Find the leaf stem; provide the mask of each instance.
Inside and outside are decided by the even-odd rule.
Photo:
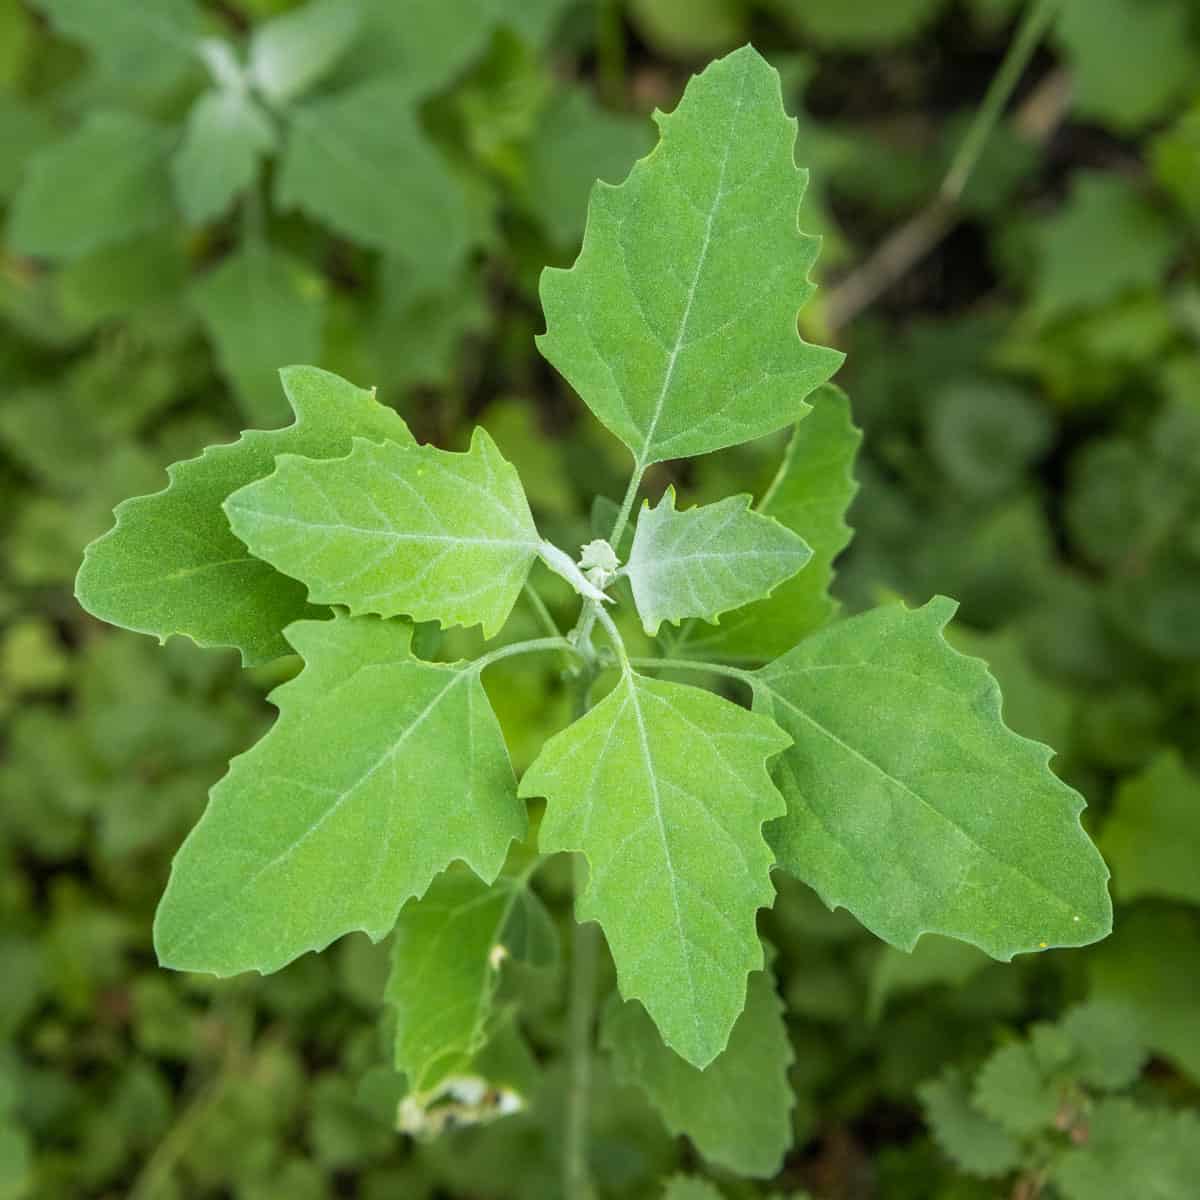
[[[628,521],[645,472],[646,467],[639,458],[635,462],[635,466],[612,531],[608,539],[609,544],[619,556],[619,542]]]
[[[662,658],[647,658],[636,657],[627,660],[630,666],[643,669],[691,671],[716,674],[736,679],[755,691],[759,683],[752,672],[726,664],[697,660]]]
[[[609,614],[597,605],[595,609],[595,616],[604,629],[618,657],[622,671],[628,672],[632,664],[625,647],[623,639],[615,623]]]
[[[582,657],[574,645],[566,637],[556,636],[512,643],[498,648],[474,660],[472,667],[479,672],[499,661],[516,656],[552,650],[563,651]]]
[[[553,572],[568,582],[577,593],[589,600],[603,602],[609,600],[604,592],[589,580],[578,565],[564,552],[553,544],[543,539],[537,546],[537,552],[543,563]]]
[[[564,636],[555,619],[540,594],[528,580],[524,585],[524,592],[539,621],[549,636],[560,638]]]

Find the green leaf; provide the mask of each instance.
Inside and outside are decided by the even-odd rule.
[[[952,1067],[946,1069],[940,1077],[922,1084],[916,1091],[934,1140],[945,1154],[966,1173],[986,1178],[1005,1175],[1018,1167],[1022,1160],[1021,1148],[1005,1129],[973,1106],[962,1072]]]
[[[1070,198],[1058,212],[1043,222],[1036,231],[1033,312],[1038,320],[1047,321],[1077,310],[1095,308],[1121,297],[1131,290],[1158,287],[1178,246],[1177,232],[1170,221],[1144,198],[1132,183],[1115,174],[1085,171],[1074,173]],[[1098,258],[1093,251],[1102,244],[1105,253]]]
[[[410,1091],[421,1097],[433,1095],[452,1076],[463,1074],[488,1040],[491,1023],[491,1008],[503,959],[509,951],[507,930],[518,910],[518,901],[528,895],[524,879],[502,876],[490,887],[470,872],[452,870],[437,878],[423,897],[409,902],[402,911],[394,935],[391,972],[384,997],[396,1016],[395,1065],[408,1079]]]
[[[275,134],[269,118],[250,94],[231,90],[209,90],[196,100],[189,113],[183,140],[173,158],[171,166],[176,198],[186,220],[197,225],[220,217],[236,197],[255,182],[261,160],[275,147]]]
[[[545,107],[530,144],[526,179],[529,207],[543,224],[552,242],[563,247],[577,243],[584,231],[588,196],[597,178],[613,183],[625,177],[635,160],[649,151],[654,141],[649,123],[644,118],[614,113],[600,107],[586,88],[574,88],[551,98]]]
[[[402,84],[387,79],[368,81],[340,94],[308,102],[294,110],[275,194],[281,209],[297,208],[341,234],[369,248],[386,251],[421,272],[424,279],[445,283],[443,276],[457,266],[466,251],[471,229],[465,193],[421,132]]]
[[[732,1029],[727,1048],[702,1072],[665,1046],[646,1011],[635,1001],[609,1005],[600,1039],[612,1055],[617,1080],[643,1088],[673,1135],[685,1134],[708,1161],[746,1176],[767,1177],[776,1174],[792,1141],[791,1111],[794,1101],[787,1074],[794,1057],[783,1019],[783,1007],[769,972],[763,971],[749,977],[745,1008]]]
[[[7,202],[16,194],[28,160],[56,137],[55,124],[42,109],[17,97],[7,95],[0,91],[0,202]]]
[[[453,860],[461,859],[487,882],[497,878],[512,839],[522,836],[526,822],[501,732],[475,670],[468,664],[430,664],[410,656],[411,626],[368,618],[342,617],[290,625],[287,638],[307,663],[300,676],[271,693],[281,715],[255,748],[235,760],[225,778],[213,789],[207,811],[178,853],[155,923],[155,944],[163,966],[226,975],[248,970],[272,972],[309,950],[319,950],[348,931],[361,930],[377,941],[390,931],[405,900],[420,895]]]
[[[115,5],[105,0],[34,0],[34,6],[45,13],[57,31],[84,44],[94,55],[108,77],[152,92],[171,87],[192,65],[198,65],[197,44],[201,20],[194,0],[161,0]]]
[[[698,617],[714,623],[721,614],[770,594],[778,585],[801,570],[813,554],[803,539],[776,521],[749,510],[750,495],[735,496],[715,503],[676,512],[674,487],[669,487],[654,509],[646,501],[638,519],[629,559],[623,573],[629,577],[637,609],[647,634],[655,635],[664,619],[678,625],[683,618]]]
[[[468,453],[453,453],[426,446],[357,441],[347,458],[318,462],[292,454],[280,456],[275,473],[232,494],[224,505],[233,530],[255,555],[306,584],[312,602],[345,605],[353,614],[407,615],[417,621],[438,620],[443,626],[483,624],[485,637],[497,633],[513,608],[541,544],[515,469],[501,456],[487,432],[477,426]]]
[[[1172,1064],[1194,1083],[1200,1083],[1200,1007],[1196,1005],[1195,982],[1200,976],[1200,937],[1192,913],[1143,904],[1126,913],[1112,938],[1090,956],[1088,962],[1091,984],[1088,1004],[1102,1010],[1110,1021],[1122,1023],[1132,1037]]]
[[[806,176],[793,165],[795,122],[783,114],[777,73],[748,46],[714,63],[690,82],[674,114],[656,114],[662,141],[618,189],[600,183],[593,191],[582,252],[571,271],[546,270],[540,283],[548,330],[537,342],[543,354],[569,381],[602,423],[632,450],[639,465],[704,453],[760,436],[796,420],[806,409],[802,399],[836,370],[842,355],[804,343],[797,334],[796,314],[813,289],[807,278],[818,244],[797,231],[796,216]]]
[[[788,815],[768,830],[781,866],[815,888],[829,906],[843,905],[880,938],[907,950],[927,931],[957,937],[1006,962],[1016,954],[1054,946],[1082,946],[1105,936],[1112,926],[1107,869],[1078,822],[1084,801],[1049,771],[1049,749],[1010,732],[1001,720],[999,690],[982,662],[953,652],[941,635],[956,606],[941,596],[917,611],[891,605],[821,630],[754,676],[756,710],[773,717],[795,740],[772,771],[788,803]]]
[[[989,959],[977,949],[952,938],[926,934],[921,937],[911,952],[907,953],[890,946],[882,946],[871,972],[867,1008],[868,1018],[875,1022],[881,1015],[890,996],[941,985],[959,988],[989,964]]]
[[[1029,1137],[1052,1126],[1059,1106],[1058,1090],[1045,1079],[1032,1049],[1024,1041],[999,1047],[985,1062],[976,1080],[973,1095],[973,1103],[978,1110],[1016,1136]]]
[[[8,224],[8,242],[16,253],[53,259],[71,259],[163,226],[170,221],[172,210],[167,158],[173,139],[169,129],[130,113],[99,112],[88,116],[77,131],[37,152],[29,162],[23,183],[13,201]]]
[[[623,998],[641,1000],[668,1046],[701,1070],[722,1051],[744,1003],[747,973],[762,967],[762,953],[755,926],[755,910],[772,902],[771,854],[761,834],[762,822],[780,814],[783,805],[765,770],[765,760],[788,744],[786,736],[772,724],[715,695],[688,686],[651,680],[626,671],[612,692],[596,708],[550,740],[521,781],[520,795],[548,798],[538,841],[544,853],[577,849],[587,856],[590,869],[589,883],[576,902],[577,920],[600,922],[612,952]]]
[[[201,456],[169,467],[169,486],[156,494],[126,500],[116,510],[116,526],[88,547],[75,585],[82,607],[100,619],[163,639],[181,633],[203,646],[236,646],[248,666],[291,652],[281,632],[291,621],[320,613],[305,602],[303,586],[250,555],[230,529],[221,505],[229,493],[272,472],[276,454],[291,450],[315,459],[348,453],[354,436],[399,442],[413,441],[402,419],[374,401],[372,394],[312,367],[290,367],[281,372],[284,392],[296,416],[293,425],[272,432],[248,431],[232,444],[211,447]]]
[[[818,390],[811,399],[814,410],[796,425],[777,474],[756,508],[802,537],[812,547],[813,557],[803,571],[781,584],[772,595],[727,616],[715,631],[695,624],[684,628],[672,652],[713,659],[762,661],[783,654],[807,634],[830,622],[838,607],[828,593],[834,576],[833,562],[853,536],[844,516],[858,489],[851,472],[861,437],[851,420],[849,401],[841,390],[828,385]]]
[[[1138,1078],[1147,1057],[1147,1052],[1139,1034],[1112,1006],[1087,1004],[1072,1008],[1060,1021],[1060,1028],[1073,1043],[1076,1051],[1076,1071],[1080,1079],[1090,1086],[1106,1090],[1122,1090],[1133,1085]]]
[[[285,13],[256,27],[251,38],[249,57],[249,79],[273,105],[285,105],[309,89],[333,68],[358,34],[360,25],[358,7],[341,0],[312,0],[307,4]]]
[[[1185,766],[1176,750],[1162,752],[1142,774],[1123,780],[1118,789],[1114,808],[1103,828],[1099,845],[1114,870],[1114,889],[1119,900],[1128,901],[1144,896],[1160,896],[1200,904],[1200,786],[1200,782]]]
[[[1200,59],[1191,30],[1188,4],[1165,0],[1064,0],[1057,24],[1057,40],[1065,50],[1071,68],[1073,109],[1080,117],[1091,118],[1119,131],[1133,132],[1158,117],[1168,114],[1177,100],[1193,87]]]
[[[1050,1176],[1065,1200],[1126,1200],[1134,1196],[1157,1200],[1180,1200],[1193,1192],[1200,1173],[1200,1121],[1195,1112],[1144,1108],[1127,1099],[1109,1098],[1100,1102],[1090,1114],[1086,1143],[1069,1148],[1054,1161]]]
[[[234,253],[197,283],[192,292],[192,301],[215,345],[221,368],[230,382],[249,421],[269,426],[287,418],[275,383],[279,363],[314,361],[320,357],[325,305],[323,283],[300,262],[255,240]]]

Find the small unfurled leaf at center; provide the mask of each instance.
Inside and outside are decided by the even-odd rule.
[[[674,489],[669,487],[656,508],[645,505],[639,517],[627,569],[637,609],[647,633],[654,636],[664,619],[677,624],[686,617],[698,617],[714,623],[721,614],[763,597],[804,567],[813,553],[802,538],[771,518],[749,510],[750,495],[733,496],[713,504],[676,511]]]
[[[518,477],[484,430],[477,428],[468,453],[453,453],[426,446],[377,445],[358,439],[347,458],[323,461],[281,454],[274,474],[231,495],[225,506],[232,528],[256,556],[306,584],[312,602],[345,605],[353,614],[406,615],[418,621],[437,620],[444,626],[482,624],[487,637],[497,632],[510,613],[541,544]]]

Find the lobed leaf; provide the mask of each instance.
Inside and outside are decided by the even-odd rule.
[[[858,489],[851,471],[862,436],[852,422],[849,401],[840,389],[827,384],[811,396],[812,411],[796,425],[777,474],[755,510],[800,535],[812,549],[812,559],[804,569],[783,583],[770,595],[725,616],[716,630],[693,624],[683,628],[672,652],[710,659],[764,661],[784,653],[806,635],[827,624],[837,612],[837,604],[828,593],[834,577],[833,563],[853,535],[844,517]]]
[[[788,804],[787,816],[767,831],[782,867],[814,887],[829,906],[843,905],[883,940],[909,950],[926,931],[957,937],[1002,960],[1044,947],[1085,945],[1107,935],[1112,925],[1106,866],[1078,822],[1084,800],[1048,770],[1049,749],[1012,733],[1001,720],[999,691],[983,663],[952,651],[942,636],[956,605],[940,596],[916,611],[890,606],[833,625],[753,675],[756,710],[773,717],[794,739],[772,770]]]
[[[577,920],[597,920],[606,932],[623,997],[641,1000],[668,1046],[696,1067],[704,1068],[720,1053],[744,1004],[747,974],[763,965],[754,913],[772,901],[771,854],[762,835],[762,822],[782,813],[782,802],[766,773],[765,760],[785,747],[789,740],[775,725],[715,695],[684,685],[650,680],[626,670],[614,690],[587,715],[549,740],[520,783],[520,795],[548,798],[538,841],[543,852],[578,850],[587,856],[591,877],[576,903]]]
[[[803,539],[772,519],[749,510],[751,497],[745,494],[677,513],[674,488],[668,488],[655,509],[646,502],[638,519],[629,559],[624,572],[629,577],[638,611],[647,634],[654,635],[664,619],[677,624],[686,617],[698,617],[714,623],[722,613],[763,597],[806,565],[813,553]]]
[[[306,584],[312,602],[343,605],[355,614],[406,615],[418,621],[437,620],[444,626],[482,624],[486,637],[498,632],[512,610],[541,544],[515,469],[502,457],[487,432],[477,427],[468,453],[453,453],[426,446],[356,441],[345,459],[318,461],[291,454],[279,456],[275,473],[232,494],[224,505],[233,530],[255,555]]]
[[[807,279],[818,245],[797,230],[797,214],[806,176],[794,165],[795,122],[783,113],[777,73],[749,46],[715,62],[691,81],[672,115],[656,114],[662,141],[619,188],[599,183],[593,191],[582,251],[570,271],[548,269],[542,275],[541,292],[548,327],[538,347],[571,384],[602,423],[631,449],[639,465],[704,453],[760,436],[787,425],[806,411],[802,399],[836,370],[842,355],[802,342],[796,328],[797,312],[813,290]]]
[[[305,601],[303,587],[247,552],[245,545],[233,534],[221,506],[228,494],[273,470],[276,454],[292,449],[314,459],[347,453],[355,436],[412,443],[412,436],[398,415],[375,402],[373,395],[315,367],[290,367],[279,373],[296,420],[279,431],[246,431],[236,443],[211,447],[200,456],[168,468],[169,485],[160,492],[127,500],[115,509],[116,526],[88,547],[75,584],[80,605],[101,620],[163,639],[181,633],[203,646],[236,646],[248,666],[291,652],[281,632],[291,621],[321,613]]]
[[[950,1067],[940,1077],[922,1084],[916,1091],[934,1139],[945,1154],[966,1173],[987,1178],[1005,1175],[1019,1167],[1023,1157],[1020,1145],[1004,1128],[972,1105],[968,1088],[960,1070]]]
[[[448,864],[460,858],[487,882],[497,878],[512,840],[524,834],[526,820],[500,729],[475,670],[468,664],[432,664],[411,657],[411,626],[369,618],[338,616],[330,621],[304,621],[288,627],[287,638],[307,663],[300,675],[271,694],[281,715],[257,746],[233,761],[228,774],[213,789],[208,809],[177,855],[155,922],[155,944],[163,966],[228,975],[252,969],[267,973],[356,929],[378,940],[390,931],[405,900],[422,894]]]
[[[1045,1076],[1031,1047],[1022,1041],[1001,1046],[991,1054],[980,1070],[973,1091],[973,1104],[978,1110],[1017,1137],[1029,1137],[1052,1127],[1059,1105],[1059,1089]]]
[[[673,1135],[685,1134],[708,1161],[746,1176],[765,1177],[776,1175],[792,1140],[791,1112],[794,1100],[787,1073],[794,1057],[783,1018],[783,1006],[768,970],[752,974],[747,987],[746,1006],[733,1027],[727,1046],[703,1072],[666,1047],[644,1009],[634,1001],[609,1006],[600,1039],[613,1056],[614,1074],[622,1082],[643,1088]]]

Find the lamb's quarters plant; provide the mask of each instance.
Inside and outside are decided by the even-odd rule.
[[[1097,941],[1111,928],[1106,867],[1080,825],[1081,798],[1049,770],[1050,751],[1004,726],[998,688],[982,662],[952,650],[943,633],[956,605],[941,597],[916,610],[891,605],[839,622],[828,594],[834,558],[847,542],[856,434],[843,396],[827,383],[841,356],[800,340],[796,323],[817,245],[796,228],[805,174],[794,166],[795,123],[784,114],[776,73],[748,46],[708,66],[659,125],[661,142],[620,187],[596,185],[576,266],[544,273],[545,354],[633,456],[632,478],[608,530],[574,558],[540,536],[516,471],[482,429],[461,454],[417,444],[401,419],[367,392],[312,367],[282,373],[296,423],[275,432],[253,432],[172,468],[166,490],[122,504],[113,530],[90,547],[76,589],[88,611],[134,630],[238,648],[247,664],[298,653],[301,672],[273,694],[278,720],[215,788],[207,811],[177,856],[154,932],[163,965],[210,972],[273,971],[353,930],[395,938],[389,989],[405,1130],[434,1132],[451,1104],[458,1120],[496,1116],[522,1104],[519,1030],[494,1000],[506,960],[552,961],[556,939],[532,886],[546,854],[576,851],[576,918],[602,928],[618,977],[601,1040],[616,1065],[712,1163],[769,1176],[788,1148],[790,1051],[756,919],[774,901],[773,868],[795,875],[892,945],[910,951],[924,934],[948,935],[998,958]],[[494,662],[538,652],[564,657],[578,719],[551,736],[518,785],[481,677]],[[665,459],[704,454],[795,426],[777,478],[756,504],[743,495],[680,511],[672,492],[634,512],[646,468]],[[538,559],[572,586],[580,601],[574,630],[500,644],[469,661],[436,662],[426,622],[501,632]],[[593,930],[580,924],[574,946],[566,1192],[585,1195],[586,1071],[594,1023]],[[664,638],[662,656],[630,655],[624,638],[634,620]],[[546,800],[534,846],[526,844],[525,798]],[[751,708],[695,682],[739,689]],[[995,1134],[989,1162],[1013,1157]]]

